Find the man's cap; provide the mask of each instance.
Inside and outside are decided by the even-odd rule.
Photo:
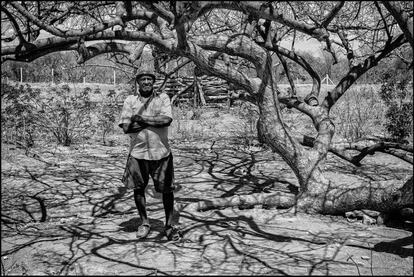
[[[151,71],[145,70],[141,70],[140,72],[139,70],[135,77],[135,80],[137,80],[141,77],[144,76],[148,76],[152,77],[152,78],[155,83],[156,77]]]

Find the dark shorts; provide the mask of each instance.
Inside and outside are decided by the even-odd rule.
[[[144,191],[147,185],[149,180],[150,175],[154,183],[155,190],[160,193],[166,193],[171,192],[175,189],[173,184],[174,180],[173,157],[170,152],[170,155],[160,160],[149,160],[137,159],[129,155],[127,162],[125,170],[122,181],[128,188],[132,188]]]

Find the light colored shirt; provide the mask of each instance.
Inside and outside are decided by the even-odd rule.
[[[130,137],[130,155],[137,159],[154,160],[159,160],[170,155],[170,147],[168,141],[168,126],[164,127],[155,127],[149,126],[137,133],[132,133],[128,134]],[[129,95],[124,102],[119,124],[126,123],[131,123],[131,117],[136,114],[147,116],[151,116],[164,115],[172,118],[172,112],[171,103],[169,97],[166,93],[161,93],[154,96],[147,107],[145,109],[144,105],[148,100],[150,98],[145,98],[138,95]]]

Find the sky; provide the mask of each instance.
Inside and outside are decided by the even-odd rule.
[[[310,39],[297,41],[295,43],[295,50],[312,53],[315,56],[322,57],[323,55],[323,49],[322,51],[323,44],[317,40],[313,38]],[[281,42],[281,46],[287,48],[287,49],[291,49],[291,41],[286,41],[286,40]]]

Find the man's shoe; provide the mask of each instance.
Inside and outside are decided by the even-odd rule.
[[[138,232],[137,230],[136,236],[138,239],[142,239],[147,237],[150,231],[150,224],[146,223],[144,223],[138,227]]]

